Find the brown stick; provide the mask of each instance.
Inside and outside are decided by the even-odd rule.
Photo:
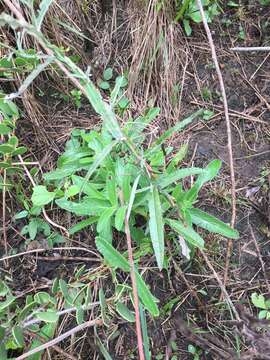
[[[199,8],[203,22],[204,27],[206,32],[210,48],[211,48],[212,57],[216,70],[219,81],[221,91],[223,100],[224,112],[226,122],[227,132],[228,149],[230,170],[231,182],[232,215],[231,220],[231,225],[233,228],[235,224],[236,214],[236,195],[235,180],[234,163],[232,147],[232,142],[231,127],[229,115],[229,111],[224,83],[217,56],[211,32],[208,25],[201,1],[202,0],[197,0],[197,4]],[[230,238],[228,241],[226,255],[224,277],[224,285],[226,286],[228,275],[228,271],[232,249],[232,241]]]
[[[139,358],[140,360],[144,360],[145,359],[144,354],[142,337],[140,320],[139,307],[139,301],[137,288],[135,270],[132,248],[132,243],[129,225],[129,220],[128,213],[125,219],[125,230],[127,242],[128,251],[128,255],[130,267],[130,273],[132,285],[133,294],[134,298],[134,306],[135,312],[136,328],[137,340],[138,344]]]
[[[235,307],[229,296],[229,295],[225,287],[217,273],[209,260],[206,254],[203,250],[200,250],[201,253],[207,265],[212,272],[218,283],[224,297],[228,305],[232,310],[235,316],[236,320],[240,321],[240,318],[238,312]]]
[[[29,356],[53,346],[57,344],[65,339],[70,336],[89,327],[103,324],[103,320],[91,320],[79,325],[59,336],[51,340],[46,343],[39,346],[31,350],[16,358],[16,360],[20,360],[27,359]]]
[[[2,204],[3,208],[2,209],[2,217],[3,235],[3,243],[6,256],[8,251],[7,245],[7,241],[6,222],[6,180],[7,182],[6,170],[4,169],[3,183],[4,183],[3,187],[2,198]],[[5,260],[5,266],[9,265],[8,264],[7,260],[6,262]]]

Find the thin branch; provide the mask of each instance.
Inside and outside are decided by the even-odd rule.
[[[0,257],[0,261],[6,261],[6,260],[22,256],[27,255],[34,253],[37,253],[49,251],[51,250],[55,251],[60,250],[73,250],[84,251],[92,254],[96,254],[94,252],[86,248],[80,247],[58,247],[50,249],[42,248],[30,250],[12,255],[1,258]]]
[[[235,180],[234,163],[232,147],[232,140],[231,127],[229,115],[229,111],[225,88],[223,79],[221,71],[217,57],[216,51],[211,32],[208,25],[201,1],[202,0],[196,0],[199,8],[210,47],[211,49],[212,57],[216,70],[220,85],[223,101],[225,120],[226,120],[228,148],[229,159],[231,182],[232,215],[231,220],[231,225],[233,228],[235,224],[236,214],[236,195]],[[232,240],[229,238],[227,247],[225,264],[224,279],[224,286],[226,286],[228,275],[228,271],[229,265],[232,249]]]
[[[2,212],[2,221],[3,231],[2,229],[3,237],[3,242],[5,254],[7,254],[8,253],[7,242],[6,222],[6,180],[7,182],[6,170],[4,169],[3,183],[2,198],[2,207],[3,205]],[[9,265],[8,264],[5,260],[5,265]]]
[[[27,359],[29,356],[37,353],[55,345],[67,338],[77,333],[78,332],[90,327],[103,324],[103,320],[97,319],[99,320],[91,320],[77,326],[61,335],[51,340],[46,343],[39,346],[16,358],[16,360],[20,360]]]
[[[135,272],[135,268],[134,264],[132,248],[132,243],[129,225],[129,219],[127,215],[125,218],[125,230],[127,242],[128,250],[128,255],[130,267],[130,274],[131,278],[132,286],[134,301],[135,316],[136,324],[136,331],[138,344],[139,358],[140,360],[144,360],[145,359],[144,354],[142,336],[140,320],[139,305],[139,301],[137,288]]]
[[[231,51],[238,52],[253,52],[251,51],[258,52],[262,52],[260,51],[266,52],[270,51],[270,47],[268,46],[269,47],[265,46],[267,47],[235,47],[230,49]]]
[[[236,320],[241,321],[238,312],[235,307],[231,299],[230,298],[228,293],[222,281],[215,270],[211,263],[206,254],[203,250],[200,250],[201,253],[207,265],[212,272],[218,283],[224,297],[228,305],[232,310],[235,316]]]
[[[42,320],[36,318],[34,319],[29,318],[31,319],[22,323],[21,326],[22,328],[26,328],[32,325],[42,322]],[[71,313],[77,311],[77,308],[75,307],[71,307],[73,308],[68,308],[57,312],[57,315],[60,316]],[[94,302],[87,305],[82,305],[82,310],[86,311],[91,309],[101,304],[100,303],[99,301],[96,302]],[[106,301],[109,302],[109,300]]]
[[[58,346],[56,345],[55,345],[51,347],[57,352],[64,356],[65,359],[75,360],[79,360],[77,358],[70,354],[65,351]],[[25,330],[26,334],[33,337],[34,338],[38,338],[42,344],[43,343],[45,342],[44,338],[38,334],[32,332],[28,330]]]

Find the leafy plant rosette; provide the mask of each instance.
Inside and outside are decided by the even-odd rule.
[[[94,226],[96,231],[96,246],[104,257],[105,261],[111,268],[129,272],[130,268],[126,252],[120,253],[113,239],[114,232],[125,233],[124,222],[128,215],[130,230],[137,251],[141,250],[141,256],[154,254],[158,268],[162,270],[167,264],[169,254],[166,250],[166,243],[173,237],[181,237],[191,249],[204,249],[204,238],[195,230],[199,227],[229,238],[238,238],[238,232],[214,217],[195,207],[199,192],[205,183],[211,181],[218,173],[222,163],[218,160],[213,160],[204,168],[178,168],[178,160],[182,158],[176,155],[167,161],[171,148],[164,149],[163,144],[168,137],[192,120],[189,118],[179,123],[173,128],[166,131],[145,150],[144,146],[145,136],[143,130],[159,113],[159,108],[153,108],[135,120],[129,119],[128,123],[121,129],[123,140],[114,139],[111,132],[105,126],[99,131],[74,130],[70,139],[66,145],[65,152],[59,157],[56,169],[44,175],[45,185],[39,185],[34,188],[32,199],[34,206],[44,206],[53,202],[59,207],[79,217],[79,221],[68,230],[71,235],[90,226]],[[136,273],[139,297],[145,307],[152,315],[157,316],[159,312],[156,299],[152,295],[138,270]],[[196,179],[187,191],[183,189],[182,179],[196,175]],[[140,255],[137,259],[137,267],[140,261]]]

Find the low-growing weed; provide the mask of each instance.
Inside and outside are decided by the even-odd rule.
[[[192,22],[197,23],[202,23],[202,18],[199,9],[197,5],[196,0],[184,0],[180,1],[175,19],[175,21],[182,21],[186,35],[190,36],[192,33]],[[205,14],[208,22],[212,22],[214,18],[220,14],[221,10],[217,0],[202,0],[202,6],[203,4]]]
[[[258,318],[261,319],[270,319],[270,300],[266,300],[264,296],[265,295],[254,293],[251,296],[251,300],[254,306],[258,309],[259,309]]]

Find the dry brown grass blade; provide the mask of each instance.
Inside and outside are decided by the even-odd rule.
[[[46,343],[39,346],[16,358],[16,360],[21,360],[26,359],[30,356],[44,350],[57,344],[67,338],[75,334],[80,331],[84,330],[89,327],[95,326],[99,326],[103,324],[103,321],[99,319],[95,320],[91,320],[77,326],[61,335]]]
[[[220,86],[222,96],[227,130],[228,148],[229,159],[231,182],[231,202],[232,207],[231,226],[234,227],[236,218],[236,191],[235,178],[234,163],[232,145],[232,140],[231,127],[229,115],[229,111],[226,93],[224,82],[219,63],[217,57],[216,51],[212,36],[205,14],[201,1],[202,0],[196,0],[199,8],[208,40],[211,50],[212,58],[214,63],[218,78]],[[226,254],[224,276],[224,285],[226,286],[227,281],[228,277],[228,272],[233,243],[230,238],[228,241]]]

